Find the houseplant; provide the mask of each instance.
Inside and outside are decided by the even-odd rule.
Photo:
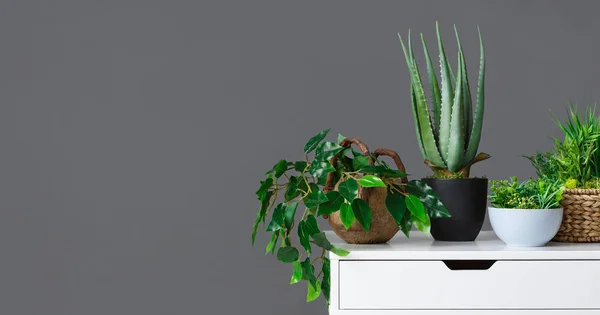
[[[486,153],[477,153],[481,135],[484,109],[484,88],[485,66],[484,50],[481,33],[479,33],[480,55],[480,64],[474,112],[464,55],[456,28],[455,32],[458,45],[458,66],[456,72],[451,68],[446,57],[437,22],[436,29],[441,71],[441,89],[438,83],[438,79],[423,36],[421,36],[427,67],[427,73],[431,94],[431,111],[428,105],[422,82],[418,65],[415,59],[409,31],[407,49],[401,36],[399,37],[410,74],[411,84],[411,102],[418,143],[426,163],[433,171],[433,177],[422,180],[434,189],[451,214],[451,218],[433,219],[431,232],[435,239],[447,241],[473,241],[480,232],[485,217],[488,179],[470,177],[470,168],[474,163],[490,158]]]
[[[312,301],[322,293],[328,301],[330,263],[325,252],[330,251],[339,256],[347,256],[349,252],[332,244],[318,226],[316,217],[328,217],[333,228],[340,237],[350,236],[350,241],[373,234],[379,242],[388,241],[400,228],[408,237],[412,226],[428,234],[431,218],[450,216],[431,188],[419,180],[408,181],[399,157],[387,149],[380,149],[371,154],[366,146],[357,139],[338,136],[338,142],[323,141],[330,130],[325,130],[310,139],[304,147],[305,157],[301,160],[292,162],[282,159],[269,170],[256,193],[261,204],[253,227],[252,238],[253,245],[261,222],[271,236],[265,253],[276,254],[278,260],[292,265],[292,285],[306,279],[308,283],[307,301]],[[394,170],[377,155],[390,155],[401,170]],[[385,229],[387,239],[382,239],[378,229]],[[350,148],[351,143],[359,146],[360,152]],[[294,244],[293,233],[298,235],[299,244]],[[316,258],[312,257],[317,248],[321,251]],[[322,271],[314,274],[319,265]],[[348,230],[349,236],[339,229]],[[386,212],[381,213],[382,204]],[[266,225],[269,214],[271,220]],[[393,229],[388,228],[391,222]]]
[[[491,181],[491,189],[489,215],[491,224],[498,237],[510,246],[543,246],[555,236],[560,226],[562,220],[563,210],[559,205],[564,187],[559,179],[543,176],[537,179],[530,179],[520,182],[514,176],[510,180]]]
[[[600,121],[596,116],[594,108],[587,106],[585,113],[578,112],[576,106],[572,104],[568,109],[568,117],[565,122],[555,119],[556,123],[564,134],[564,139],[555,139],[554,153],[546,159],[556,165],[557,176],[566,186],[561,203],[564,208],[563,222],[560,229],[555,238],[556,241],[575,242],[600,242]]]

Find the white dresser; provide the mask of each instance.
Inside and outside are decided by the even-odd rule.
[[[342,246],[352,252],[349,256],[341,257],[331,254],[331,303],[329,313],[333,315],[442,315],[446,314],[485,315],[583,315],[600,314],[600,244],[549,243],[547,247],[531,248],[507,247],[490,231],[481,233],[475,242],[440,242],[414,231],[409,241],[401,232],[389,244],[373,245],[348,245],[331,232],[326,233],[334,245]]]

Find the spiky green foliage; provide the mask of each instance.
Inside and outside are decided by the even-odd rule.
[[[546,152],[544,153],[538,152],[532,156],[523,156],[530,161],[532,165],[535,169],[538,177],[542,178],[547,177],[545,178],[557,179],[559,178],[558,161],[555,155],[551,152]]]
[[[567,182],[569,179],[577,181],[578,187],[582,187],[591,181],[600,177],[600,123],[595,114],[595,108],[590,106],[586,106],[585,114],[580,114],[573,103],[568,109],[568,117],[565,123],[555,118],[556,123],[564,134],[564,140],[554,139],[555,142],[554,153],[556,157],[559,177],[563,182]]]
[[[509,180],[491,181],[491,190],[492,194],[489,196],[492,206],[500,208],[523,209],[551,209],[560,207],[559,203],[562,198],[562,194],[564,187],[561,182],[557,179],[542,178],[538,179],[531,179],[521,182],[514,176]]]
[[[421,40],[426,60],[427,74],[431,96],[431,109],[428,104],[418,66],[414,56],[410,31],[408,35],[408,48],[398,33],[409,71],[411,80],[411,97],[412,109],[419,146],[427,164],[433,169],[436,177],[447,177],[457,173],[460,178],[469,177],[469,170],[471,165],[476,162],[488,158],[487,154],[476,155],[480,140],[484,109],[484,91],[485,61],[483,43],[479,28],[480,58],[479,73],[474,113],[472,107],[472,100],[464,54],[460,42],[458,32],[455,26],[455,32],[458,45],[458,67],[455,75],[447,59],[437,22],[436,28],[439,56],[441,89],[438,83],[438,79],[424,38],[421,33]]]

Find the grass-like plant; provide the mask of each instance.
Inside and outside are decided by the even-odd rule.
[[[492,206],[499,208],[520,209],[552,209],[560,207],[560,200],[562,200],[562,194],[564,187],[559,179],[539,178],[541,179],[531,179],[520,182],[517,177],[511,177],[511,180],[494,180],[490,181],[492,194],[489,196]]]
[[[554,153],[557,163],[558,176],[564,183],[568,183],[568,188],[582,187],[591,185],[600,178],[600,120],[596,117],[595,109],[588,105],[584,115],[579,113],[575,105],[572,104],[568,109],[568,117],[565,123],[555,118],[556,123],[564,134],[564,139],[555,139]]]
[[[431,112],[427,101],[418,65],[414,57],[410,32],[408,36],[408,47],[406,47],[402,37],[398,34],[410,74],[411,84],[411,97],[413,116],[419,145],[426,163],[434,172],[434,178],[468,178],[471,166],[475,163],[490,157],[484,153],[476,154],[480,141],[484,110],[484,94],[485,60],[483,43],[479,28],[480,62],[474,113],[465,60],[458,34],[455,26],[455,32],[458,45],[458,66],[455,74],[447,59],[437,22],[436,28],[441,76],[441,89],[438,83],[438,79],[422,33],[421,38],[427,66],[427,74],[431,95]]]
[[[523,156],[530,161],[532,165],[535,169],[538,177],[543,178],[559,179],[558,161],[556,157],[553,152],[538,152],[534,155],[530,156]]]

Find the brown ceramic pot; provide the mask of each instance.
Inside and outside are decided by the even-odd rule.
[[[365,200],[369,205],[372,211],[372,218],[370,230],[367,232],[356,220],[347,231],[341,222],[339,211],[332,214],[328,217],[329,223],[335,233],[342,239],[348,243],[353,244],[375,244],[388,242],[399,231],[399,227],[387,210],[385,203],[387,195],[387,188],[380,187],[370,188],[359,187],[358,197]],[[397,153],[389,149],[379,149],[373,152],[374,157],[383,156],[388,156],[393,159],[398,169],[405,172],[405,168],[400,158]],[[340,145],[347,148],[355,143],[360,149],[362,154],[370,158],[370,164],[374,163],[373,159],[366,145],[359,140],[354,138],[347,138],[340,143]],[[339,183],[333,183],[334,178],[334,174],[330,172],[325,187],[325,191],[337,190]],[[331,163],[334,167],[337,163],[337,155],[332,158]],[[404,178],[398,181],[406,183],[408,179]]]

